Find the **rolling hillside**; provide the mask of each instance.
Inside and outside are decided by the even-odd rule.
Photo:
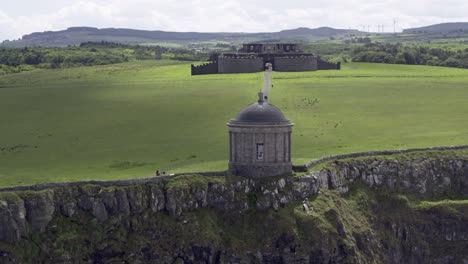
[[[402,32],[405,33],[412,34],[423,33],[438,34],[447,33],[468,32],[468,22],[456,22],[454,23],[444,23],[427,26],[423,27],[406,29]]]
[[[349,34],[359,35],[364,33],[357,30],[335,29],[327,27],[323,27],[314,29],[306,28],[301,28],[281,31],[277,32],[255,33],[224,33],[222,32],[216,33],[183,32],[155,31],[113,28],[100,29],[91,27],[72,27],[65,30],[57,31],[37,32],[23,36],[21,39],[13,41],[4,41],[0,46],[20,47],[27,46],[57,46],[78,45],[81,43],[91,41],[104,41],[128,44],[178,43],[183,44],[196,42],[217,41],[225,41],[237,43],[241,42],[264,41],[286,41],[317,40],[329,38],[331,36],[337,36]]]

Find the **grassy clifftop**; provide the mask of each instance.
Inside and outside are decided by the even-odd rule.
[[[262,87],[262,74],[243,74],[190,76],[190,63],[170,61],[146,61],[113,65],[54,70],[40,70],[0,76],[0,186],[7,186],[47,182],[98,179],[119,179],[152,176],[157,169],[168,172],[222,170],[227,167],[228,151],[228,136],[225,124],[244,107],[255,100],[257,91]],[[296,164],[325,155],[361,151],[449,145],[462,145],[468,142],[468,126],[465,121],[468,75],[466,70],[433,67],[352,63],[343,65],[343,70],[294,73],[272,73],[271,102],[282,110],[294,122],[292,155]]]
[[[281,176],[259,180],[236,177],[222,177],[193,175],[179,176],[156,183],[132,184],[121,186],[82,185],[64,186],[37,191],[0,192],[0,222],[5,228],[0,231],[0,261],[8,263],[51,262],[70,262],[78,259],[84,262],[108,262],[119,261],[148,263],[152,262],[167,263],[298,263],[462,263],[467,260],[466,247],[468,213],[467,188],[468,159],[466,150],[446,151],[404,154],[380,157],[348,159],[322,164],[322,170],[303,177]]]

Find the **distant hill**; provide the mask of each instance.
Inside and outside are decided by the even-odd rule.
[[[461,32],[468,33],[468,22],[455,22],[453,23],[445,23],[422,27],[416,28],[404,29],[403,33],[411,34],[426,33],[443,33],[441,34],[448,33],[454,33]]]
[[[313,29],[301,27],[301,28],[294,29],[288,30],[284,30],[277,33],[271,33],[281,36],[303,36],[307,35],[320,36],[325,36],[327,37],[336,35],[357,34],[366,34],[363,32],[361,32],[357,30],[336,29],[328,27],[321,27]]]
[[[306,28],[300,28],[276,32],[256,33],[228,33],[224,32],[212,33],[186,32],[155,31],[115,28],[108,28],[100,29],[92,27],[72,27],[65,30],[59,31],[55,31],[37,32],[23,36],[21,39],[12,41],[5,41],[0,45],[17,47],[28,46],[56,46],[79,45],[80,43],[92,41],[93,42],[104,41],[127,44],[175,43],[179,43],[184,44],[193,42],[214,41],[244,42],[267,41],[308,40],[314,39],[316,40],[350,34],[360,35],[366,33],[356,30],[334,29],[335,28],[323,27],[314,29]]]

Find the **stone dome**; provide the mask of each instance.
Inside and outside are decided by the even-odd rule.
[[[274,124],[282,124],[291,123],[291,121],[285,118],[283,114],[278,108],[271,104],[263,100],[263,94],[259,92],[259,100],[240,111],[236,118],[230,121],[231,124],[246,123],[253,123],[257,124],[261,123]]]

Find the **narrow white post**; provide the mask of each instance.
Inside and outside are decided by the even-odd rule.
[[[262,91],[264,96],[264,100],[268,102],[269,96],[270,81],[270,76],[271,70],[266,70],[264,74],[264,86]]]

